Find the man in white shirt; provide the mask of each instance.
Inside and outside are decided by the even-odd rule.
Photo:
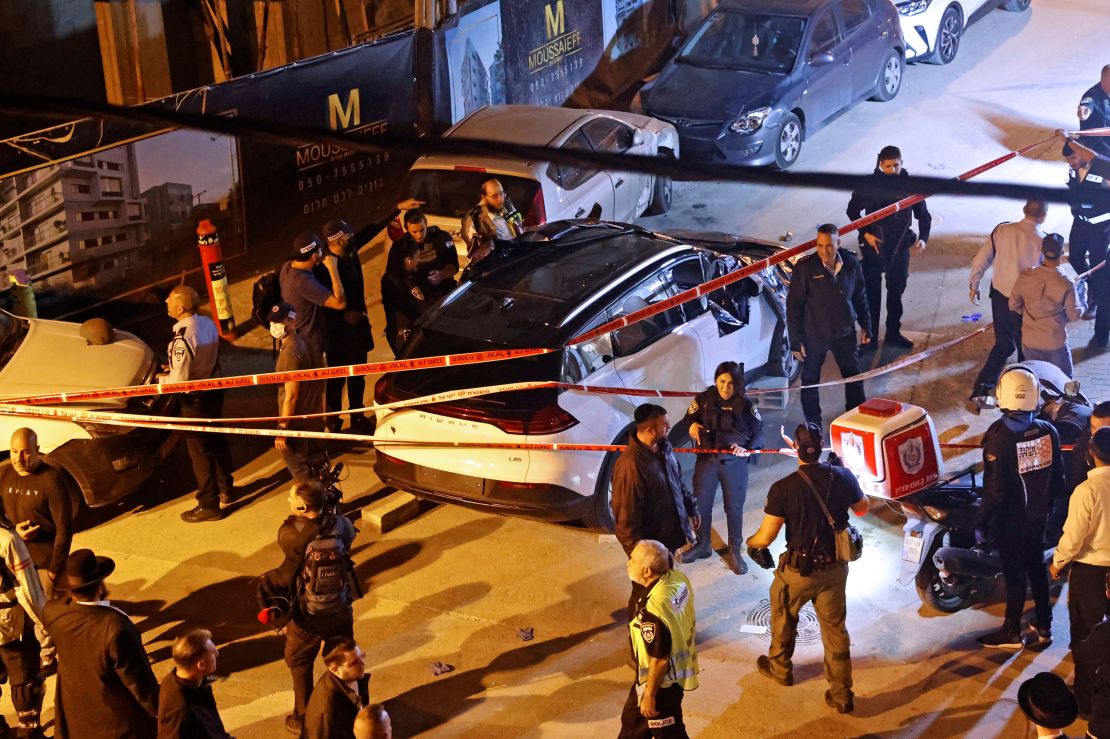
[[[1089,471],[1087,480],[1075,488],[1070,500],[1062,537],[1056,549],[1050,569],[1053,578],[1058,580],[1064,567],[1070,564],[1068,605],[1072,647],[1087,638],[1091,630],[1110,613],[1110,602],[1105,589],[1106,577],[1110,569],[1110,426],[1098,429],[1092,436],[1089,448],[1095,467]],[[1088,713],[1091,703],[1091,689],[1096,676],[1077,666],[1076,671],[1075,690],[1081,709]]]
[[[972,261],[969,285],[970,300],[976,305],[981,304],[980,283],[987,269],[993,267],[993,274],[989,293],[995,343],[976,381],[971,399],[989,397],[1010,355],[1017,349],[1019,362],[1023,359],[1021,348],[1021,317],[1009,309],[1009,294],[1020,273],[1040,264],[1042,243],[1045,235],[1040,227],[1047,217],[1047,204],[1043,201],[1029,200],[1023,208],[1024,217],[1020,222],[999,224],[980,248]]]

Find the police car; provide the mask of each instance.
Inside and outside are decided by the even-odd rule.
[[[906,61],[923,61],[936,64],[947,64],[955,60],[966,26],[1000,5],[1005,10],[1019,12],[1027,10],[1031,4],[1031,0],[896,0],[895,5],[899,13],[902,31],[906,44]]]
[[[454,390],[501,383],[554,380],[594,386],[701,391],[711,383],[714,368],[725,359],[744,363],[748,383],[764,375],[781,376],[783,386],[800,370],[791,353],[785,318],[786,284],[776,269],[765,269],[708,295],[582,343],[570,340],[616,317],[627,315],[779,250],[779,245],[750,242],[715,243],[710,247],[619,223],[555,222],[511,242],[498,242],[495,252],[475,266],[475,274],[421,318],[401,357],[408,358],[510,348],[548,347],[557,350],[544,356],[384,375],[374,388],[378,404]],[[615,452],[415,447],[389,444],[387,439],[514,443],[625,444],[634,407],[648,398],[552,389],[496,393],[379,413],[376,471],[384,483],[430,499],[553,522],[582,521],[592,529],[611,530],[610,479]],[[650,399],[666,406],[674,423],[688,407],[690,397]]]
[[[61,321],[20,318],[0,309],[0,400],[63,392],[77,392],[151,383],[159,367],[152,349],[134,335],[121,331],[106,331],[92,322],[85,325]],[[167,451],[169,432],[58,419],[33,419],[4,415],[0,417],[0,453],[7,454],[13,430],[26,426],[33,428],[48,462],[65,470],[74,478],[88,506],[103,506],[125,497],[148,479]],[[87,410],[111,410],[172,415],[172,397],[117,399],[65,406]]]

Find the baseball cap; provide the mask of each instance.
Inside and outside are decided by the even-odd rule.
[[[309,257],[323,246],[319,237],[310,232],[303,232],[296,237],[293,242],[293,246],[295,254],[302,259]]]
[[[325,239],[331,240],[342,234],[353,234],[353,229],[347,221],[343,219],[334,219],[327,222],[323,228],[323,235]]]
[[[297,315],[292,305],[283,302],[277,304],[272,307],[268,315],[268,319],[269,323],[284,323],[288,320],[296,320]]]
[[[823,433],[819,426],[810,422],[797,425],[794,438],[799,458],[807,462],[815,461],[820,458],[823,440]]]
[[[1064,237],[1057,233],[1050,233],[1045,236],[1042,241],[1042,253],[1046,256],[1054,258],[1058,257],[1063,253],[1064,245]]]

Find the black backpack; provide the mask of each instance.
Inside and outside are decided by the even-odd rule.
[[[322,519],[318,532],[307,544],[297,580],[297,597],[301,612],[310,616],[338,614],[349,607],[353,599],[350,589],[352,574],[347,548],[339,535],[338,521],[334,515]]]
[[[267,327],[269,322],[269,315],[273,307],[282,302],[279,275],[279,271],[271,271],[260,276],[253,285],[252,300],[252,309],[251,316],[260,326]]]

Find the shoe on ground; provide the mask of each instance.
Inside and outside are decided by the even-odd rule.
[[[981,646],[985,647],[1009,649],[1021,649],[1024,645],[1020,630],[1004,626],[994,632],[978,637],[977,641]]]
[[[325,430],[332,433],[337,433],[341,431],[343,424],[342,419],[338,417],[328,417],[325,421]]]
[[[230,490],[219,492],[219,501],[221,505],[230,505],[240,498],[240,493],[239,489],[233,486]]]
[[[732,572],[737,575],[742,575],[748,573],[748,567],[745,559],[739,548],[731,548],[730,555],[728,562],[729,567]]]
[[[700,559],[710,558],[712,551],[709,546],[702,547],[698,544],[685,551],[678,554],[677,558],[680,563],[687,564],[694,562]]]
[[[362,415],[352,417],[348,431],[352,433],[369,435],[373,435],[376,429],[376,418],[372,419]]]
[[[290,714],[285,717],[285,728],[290,733],[298,736],[302,734],[304,722],[303,719],[297,717],[292,714]]]
[[[769,659],[766,655],[762,655],[757,658],[757,668],[760,674],[783,686],[789,687],[793,685],[793,679],[792,674],[782,678],[775,675],[772,669],[771,663]]]
[[[830,690],[826,690],[824,696],[826,704],[831,707],[836,709],[839,714],[848,714],[854,712],[854,706],[853,697],[849,696],[848,700],[844,703],[836,702],[833,698]]]
[[[913,342],[899,332],[887,332],[885,336],[885,343],[889,346],[893,346],[908,349],[913,348]]]
[[[858,353],[862,355],[863,354],[869,354],[873,352],[877,349],[877,341],[873,339],[866,344],[862,344],[858,346]]]
[[[222,512],[218,509],[206,508],[198,506],[181,514],[181,519],[186,522],[192,523],[214,521],[220,520],[223,516]]]
[[[1050,628],[1043,629],[1031,623],[1029,627],[1033,637],[1027,645],[1031,649],[1044,649],[1052,644],[1052,636]]]
[[[1110,344],[1110,340],[1104,337],[1099,337],[1095,336],[1090,340],[1086,348],[1086,353],[1099,353],[1106,350]]]

